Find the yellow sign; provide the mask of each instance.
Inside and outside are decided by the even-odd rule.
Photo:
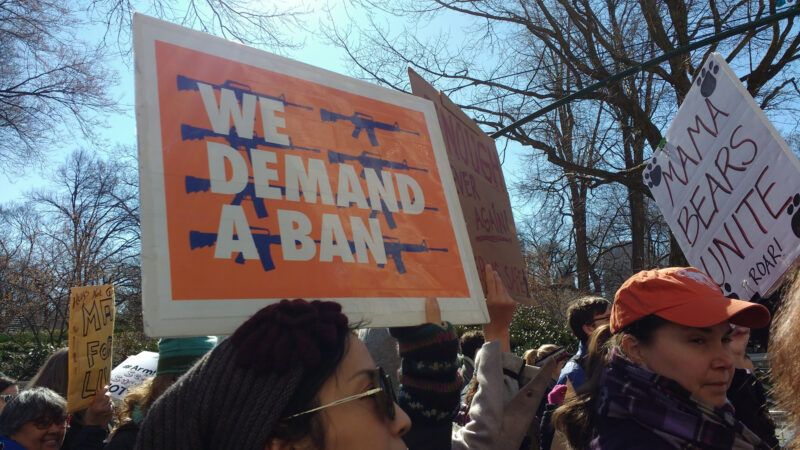
[[[76,287],[71,289],[69,313],[69,369],[67,402],[70,413],[86,408],[91,404],[96,393],[109,383],[112,366],[112,339],[114,327],[115,305],[114,285],[97,286]]]

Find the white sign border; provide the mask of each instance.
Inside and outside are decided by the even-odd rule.
[[[163,163],[155,52],[155,41],[160,41],[234,61],[418,111],[424,114],[448,206],[470,296],[466,298],[439,298],[443,319],[456,324],[486,323],[488,315],[466,228],[433,102],[351,78],[139,14],[135,14],[133,19],[135,60],[136,110],[140,171],[142,246],[143,300],[145,332],[152,337],[229,334],[247,318],[264,306],[281,299],[225,300],[223,304],[210,300],[187,300],[173,301],[170,279]],[[363,298],[322,298],[340,303],[351,322],[364,322],[368,327],[370,318],[376,326],[407,326],[425,323],[424,298],[408,297],[367,301]]]

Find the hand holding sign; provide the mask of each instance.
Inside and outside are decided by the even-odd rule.
[[[499,274],[493,268],[488,263],[485,267],[485,272],[487,284],[487,307],[491,321],[483,327],[486,341],[491,341],[495,340],[500,341],[503,351],[510,352],[510,345],[509,328],[515,311],[518,305],[509,294],[505,287]]]
[[[109,424],[113,416],[114,409],[111,395],[108,391],[108,386],[104,386],[102,389],[98,390],[92,402],[87,409],[84,418],[85,425],[106,427]]]

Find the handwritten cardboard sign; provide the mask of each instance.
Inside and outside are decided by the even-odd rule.
[[[464,216],[473,251],[476,266],[485,291],[485,264],[489,263],[497,270],[510,294],[519,302],[530,303],[526,273],[517,234],[509,197],[494,140],[485,134],[480,127],[445,95],[439,92],[409,67],[409,78],[414,95],[433,101],[441,128],[462,211]]]
[[[440,297],[444,319],[457,323],[485,322],[487,316],[464,222],[433,106],[430,102],[139,15],[134,26],[137,74],[137,117],[140,153],[145,329],[150,336],[226,334],[264,305],[282,298],[331,299],[341,303],[349,317],[376,326],[410,325],[424,322],[424,296]]]
[[[135,355],[130,356],[111,371],[109,387],[109,392],[114,399],[118,400],[122,400],[132,388],[136,387],[142,384],[147,378],[155,376],[158,364],[159,356],[157,352],[143,351]]]
[[[69,350],[67,403],[69,413],[88,407],[94,399],[96,392],[108,384],[112,365],[112,342],[115,313],[115,294],[113,285],[72,287],[69,300]]]
[[[776,288],[782,276],[800,254],[800,163],[721,56],[713,53],[707,60],[668,130],[664,149],[655,152],[644,172],[644,178],[689,262],[711,276],[727,296],[748,299],[766,296]]]

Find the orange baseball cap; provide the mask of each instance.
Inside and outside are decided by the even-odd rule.
[[[692,327],[708,327],[727,320],[733,324],[750,328],[762,328],[770,322],[770,310],[759,304],[725,297],[718,286],[704,273],[693,267],[672,267],[639,272],[626,280],[616,293],[611,311],[610,324],[612,333],[617,333],[635,321],[652,314],[675,323]]]

